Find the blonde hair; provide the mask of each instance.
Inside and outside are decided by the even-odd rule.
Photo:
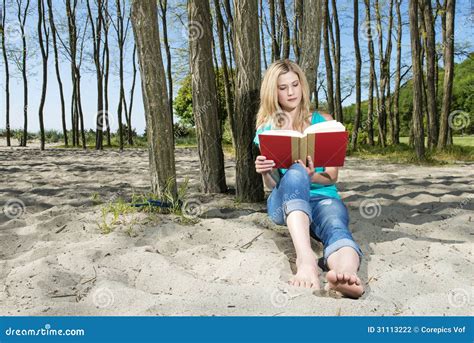
[[[277,60],[271,64],[265,73],[260,90],[260,106],[257,115],[257,121],[256,125],[257,129],[263,125],[273,122],[280,122],[283,111],[278,101],[278,94],[277,85],[278,77],[291,71],[298,75],[302,91],[302,97],[299,106],[299,112],[294,119],[293,126],[296,130],[302,131],[305,125],[310,123],[311,112],[310,109],[310,99],[308,82],[304,73],[300,67],[294,62],[285,58],[284,60]]]

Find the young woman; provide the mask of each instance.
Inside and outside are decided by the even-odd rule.
[[[265,185],[272,190],[267,202],[267,211],[272,220],[279,225],[287,224],[297,255],[297,273],[289,280],[289,284],[301,287],[319,289],[317,257],[311,247],[310,236],[320,240],[324,246],[324,262],[327,275],[328,287],[340,292],[347,297],[356,298],[360,297],[364,291],[361,281],[357,275],[362,254],[360,247],[354,241],[348,226],[349,220],[347,208],[341,200],[335,185],[338,178],[338,167],[316,168],[308,155],[308,161],[297,160],[289,169],[274,169],[275,163],[264,156],[258,156],[255,161],[256,171],[262,175]],[[310,125],[327,120],[333,120],[330,114],[310,113],[309,88],[304,74],[297,64],[288,60],[279,60],[270,65],[264,76],[260,93],[260,106],[257,117],[257,132],[253,143],[259,145],[258,134],[276,126],[302,131]],[[281,112],[286,113],[286,117],[281,116]]]

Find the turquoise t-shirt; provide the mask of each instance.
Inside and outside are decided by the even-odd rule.
[[[340,199],[336,185],[323,185],[315,183],[311,183],[310,192],[310,197],[322,196],[326,196],[334,198]],[[311,125],[321,122],[327,121],[322,115],[315,111],[312,116]],[[258,129],[256,133],[255,137],[253,141],[258,147],[259,141],[258,135],[264,131],[272,129],[270,124],[269,124]],[[316,167],[315,170],[316,173],[320,173],[325,171],[325,167]],[[285,174],[287,170],[283,168],[279,168],[279,172],[281,176]]]

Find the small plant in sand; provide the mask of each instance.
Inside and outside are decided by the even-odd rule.
[[[139,210],[128,202],[127,202],[122,198],[118,198],[114,201],[106,204],[101,208],[101,217],[102,221],[98,225],[102,233],[107,234],[113,231],[116,226],[123,225],[127,225],[129,226],[134,224],[138,221],[134,215]]]
[[[91,195],[91,201],[92,201],[94,205],[98,205],[103,203],[103,201],[99,193],[95,192]]]
[[[199,220],[194,212],[190,216],[189,209],[184,208],[186,203],[184,200],[187,192],[189,179],[187,177],[183,183],[179,185],[176,196],[173,196],[173,190],[174,184],[172,179],[168,180],[160,197],[152,193],[138,194],[132,193],[130,201],[125,201],[122,197],[118,197],[108,202],[101,207],[101,222],[97,224],[102,233],[107,234],[111,232],[118,226],[126,226],[125,232],[132,237],[136,235],[133,229],[134,225],[141,224],[145,224],[158,221],[158,215],[169,214],[173,216],[175,221],[181,224],[196,224]],[[93,202],[99,204],[103,203],[99,194],[94,193],[91,198]],[[145,218],[138,216],[139,212],[146,214]]]

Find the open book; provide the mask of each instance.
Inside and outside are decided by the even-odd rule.
[[[345,157],[348,140],[348,133],[343,125],[335,120],[331,120],[311,125],[305,129],[303,133],[291,130],[268,130],[259,134],[259,146],[261,154],[270,160],[273,160],[276,164],[275,168],[288,168],[298,159],[306,162],[307,156],[311,156],[315,167],[324,167],[343,166]]]

